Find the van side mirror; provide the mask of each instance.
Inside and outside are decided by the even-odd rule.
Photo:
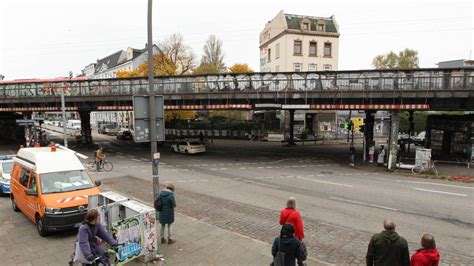
[[[26,189],[26,195],[33,196],[37,196],[38,195],[37,192],[33,191],[33,189]]]
[[[100,180],[96,180],[95,183],[97,187],[101,186],[101,181]]]

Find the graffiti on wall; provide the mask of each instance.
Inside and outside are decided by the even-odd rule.
[[[474,70],[441,70],[387,71],[327,72],[262,73],[242,74],[233,75],[226,74],[199,76],[165,77],[155,79],[155,93],[166,94],[236,92],[274,92],[297,91],[326,91],[330,90],[353,91],[421,90],[425,91],[434,90],[474,90]],[[44,82],[0,83],[0,97],[8,98],[15,97],[58,97],[63,89],[66,96],[93,96],[116,95],[135,95],[146,94],[148,90],[148,83],[146,78],[130,79],[88,80],[68,82]]]

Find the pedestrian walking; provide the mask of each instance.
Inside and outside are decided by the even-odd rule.
[[[177,241],[173,237],[173,232],[174,214],[174,210],[176,206],[176,203],[174,195],[175,187],[173,184],[170,184],[165,187],[167,188],[161,191],[158,197],[157,201],[161,200],[161,209],[157,211],[159,211],[159,221],[161,225],[160,235],[161,237],[161,243],[163,244],[167,243],[171,245]],[[165,228],[167,225],[168,233],[167,240],[165,237]],[[155,203],[155,209],[157,204]]]
[[[374,162],[375,148],[375,147],[372,143],[369,148],[369,163],[373,163]]]
[[[411,266],[438,266],[440,257],[438,251],[436,247],[435,240],[433,236],[429,234],[424,234],[422,237],[420,244],[421,244],[422,248],[418,250],[412,255],[411,260]]]
[[[378,155],[378,159],[377,160],[378,166],[384,166],[385,162],[385,157],[386,153],[384,147],[384,145],[381,145],[381,147],[380,151]]]
[[[296,208],[296,200],[294,197],[290,197],[287,201],[286,208],[281,211],[279,221],[280,225],[288,224],[292,225],[296,238],[301,241],[302,248],[303,252],[303,260],[306,260],[307,254],[306,244],[303,242],[304,234],[304,230],[303,221],[300,212]]]
[[[355,155],[356,151],[354,145],[352,144],[351,143],[349,151],[350,159],[350,166],[354,167],[355,165]]]
[[[272,249],[273,263],[272,261],[271,265],[276,266],[296,266],[295,260],[299,266],[303,266],[304,257],[302,244],[298,239],[294,237],[295,232],[293,226],[290,224],[284,224],[281,229],[280,236],[276,237],[273,242]]]
[[[403,237],[399,236],[395,229],[396,226],[393,220],[387,218],[384,222],[384,228],[385,230],[380,233],[376,234],[371,238],[368,248],[366,258],[367,265],[383,266],[385,265],[406,266],[410,266],[410,260],[408,246],[407,241]]]

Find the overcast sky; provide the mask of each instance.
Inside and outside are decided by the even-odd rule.
[[[353,1],[245,0],[232,1],[220,0],[172,0],[153,0],[153,40],[158,41],[175,32],[182,33],[186,42],[200,58],[203,44],[210,34],[214,34],[223,41],[226,64],[247,63],[255,70],[259,72],[259,34],[267,21],[272,19],[281,9],[286,13],[316,16],[336,16],[340,31],[339,69],[370,69],[373,57],[379,54],[411,48],[419,51],[420,67],[435,67],[440,60],[469,59],[473,49],[473,17],[474,9],[472,1],[381,1]],[[146,16],[147,0],[79,0],[56,1],[38,0],[33,1],[11,0],[0,0],[0,74],[5,75],[5,79],[30,78],[48,78],[66,76],[70,70],[76,75],[88,64],[127,47],[143,48],[146,42]]]

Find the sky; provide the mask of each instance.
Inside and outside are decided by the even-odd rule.
[[[222,40],[226,66],[236,63],[247,63],[254,71],[259,71],[259,35],[267,21],[271,20],[280,10],[292,14],[326,17],[335,15],[340,30],[339,55],[339,70],[370,69],[373,58],[377,55],[408,48],[418,50],[420,67],[436,67],[438,61],[473,58],[473,19],[474,7],[472,1],[434,1],[402,0],[397,1],[371,0],[350,1],[280,0],[242,0],[236,1],[218,0],[153,0],[153,38],[156,43],[173,33],[182,33],[185,43],[192,47],[199,60],[202,54],[202,48],[209,35],[213,34]],[[144,48],[147,38],[147,0],[69,0],[65,1],[37,0],[0,0],[0,72],[7,80],[23,78],[50,78],[67,76],[70,70],[77,76],[85,66],[126,47]]]

